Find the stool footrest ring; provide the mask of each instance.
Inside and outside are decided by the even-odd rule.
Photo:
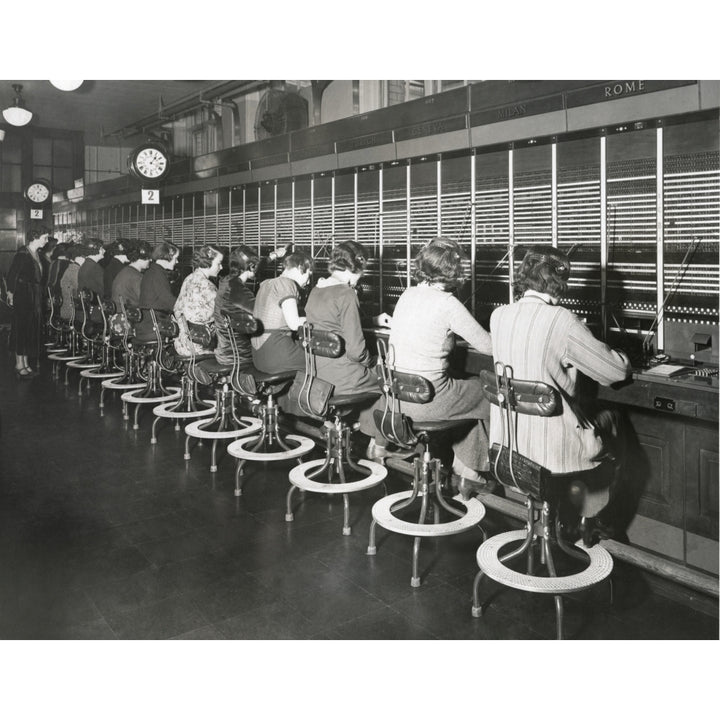
[[[502,548],[512,542],[525,540],[527,534],[527,530],[517,530],[499,534],[482,543],[477,552],[477,565],[490,578],[503,585],[525,591],[554,595],[575,592],[591,587],[605,579],[613,570],[613,560],[608,551],[598,545],[588,548],[580,540],[574,545],[587,554],[590,564],[580,572],[565,576],[551,577],[540,577],[515,571],[500,562],[499,558]]]
[[[358,480],[342,483],[319,482],[304,476],[308,471],[325,463],[324,459],[309,461],[297,466],[293,467],[289,474],[289,479],[291,483],[300,489],[306,491],[327,494],[342,494],[356,492],[374,487],[382,482],[387,475],[387,470],[383,465],[364,459],[358,460],[358,464],[370,470],[372,475]]]
[[[239,419],[248,425],[246,427],[222,431],[205,430],[199,427],[208,422],[205,418],[189,424],[185,427],[186,434],[192,437],[204,439],[225,439],[238,438],[252,434],[257,432],[262,425],[262,421],[256,418],[242,416]]]
[[[412,490],[406,490],[380,499],[372,506],[372,516],[376,523],[387,530],[400,534],[417,537],[447,536],[466,531],[477,525],[485,515],[485,506],[475,497],[464,500],[460,494],[456,495],[453,500],[465,506],[467,513],[462,517],[445,523],[413,523],[402,520],[392,514],[392,506],[412,496]]]
[[[315,445],[314,441],[308,438],[302,436],[290,434],[284,439],[299,443],[298,447],[276,452],[258,452],[247,450],[243,446],[258,442],[259,436],[250,437],[235,441],[228,446],[227,453],[237,458],[252,461],[265,462],[278,461],[300,457],[313,449]]]

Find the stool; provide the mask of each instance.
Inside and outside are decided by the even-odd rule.
[[[150,308],[141,308],[141,318],[147,313],[150,318],[155,336],[155,340],[141,341],[135,341],[134,345],[146,358],[146,385],[141,389],[136,389],[125,392],[120,398],[125,402],[135,405],[133,430],[139,429],[138,417],[140,408],[144,405],[156,404],[178,399],[181,395],[180,388],[176,386],[166,389],[162,382],[162,371],[175,372],[175,367],[171,365],[166,353],[166,346],[179,333],[177,324],[170,314]]]
[[[227,447],[227,452],[238,459],[235,472],[235,497],[242,495],[241,479],[244,475],[244,466],[247,461],[275,461],[298,458],[306,453],[314,447],[314,442],[308,438],[292,435],[282,438],[278,424],[278,410],[275,400],[275,385],[286,386],[296,376],[294,371],[275,374],[262,373],[247,362],[243,363],[237,339],[243,336],[247,337],[258,333],[258,323],[252,314],[238,309],[232,312],[222,311],[221,316],[227,330],[233,355],[233,363],[230,376],[230,385],[239,398],[245,399],[250,405],[253,413],[259,421],[260,435],[235,440]],[[282,449],[274,453],[270,448],[276,444]],[[289,447],[286,440],[297,446],[293,448]],[[262,452],[257,450],[263,446]]]
[[[106,390],[127,392],[127,391],[145,387],[146,379],[142,377],[140,370],[140,358],[139,353],[135,351],[131,336],[134,332],[134,325],[140,321],[142,314],[138,309],[126,309],[122,298],[120,298],[120,311],[109,318],[111,341],[114,337],[124,352],[122,373],[118,376],[102,381],[99,403],[101,414],[104,407],[104,398]],[[123,418],[128,421],[127,403],[123,400]]]
[[[253,411],[259,416],[261,435],[236,440],[227,447],[228,454],[238,458],[235,474],[235,497],[242,495],[242,484],[241,479],[244,475],[244,466],[248,461],[263,462],[273,462],[299,458],[311,450],[315,445],[314,441],[306,437],[290,434],[282,438],[279,427],[279,409],[276,404],[274,385],[287,385],[295,377],[295,371],[272,374],[263,373],[254,368],[246,374],[246,383],[251,377],[258,390],[250,397],[253,403]],[[272,450],[273,446],[278,446],[281,450]],[[295,447],[290,447],[289,441]]]
[[[236,343],[232,366],[218,363],[213,355],[193,364],[190,371],[198,383],[205,385],[216,385],[215,416],[209,420],[200,420],[186,425],[185,459],[190,460],[190,438],[205,439],[212,439],[210,472],[217,472],[217,458],[216,454],[218,441],[224,439],[235,439],[256,433],[261,427],[261,421],[254,417],[237,416],[238,393],[229,381],[240,369]],[[243,322],[235,321],[237,331],[241,325],[244,332],[252,332],[258,326],[250,314],[244,314],[248,317]],[[223,324],[223,329],[230,331],[232,336],[233,320],[224,312],[217,324]]]
[[[461,492],[449,500],[443,495],[440,460],[432,456],[430,445],[432,439],[455,428],[475,421],[464,419],[440,421],[411,422],[399,412],[399,401],[424,404],[430,401],[434,393],[433,385],[424,377],[395,370],[386,342],[378,339],[378,366],[385,402],[385,411],[376,411],[376,424],[385,438],[409,450],[420,444],[423,448],[421,457],[414,457],[413,489],[396,493],[381,499],[373,505],[367,555],[376,555],[376,526],[380,525],[388,531],[414,537],[413,547],[411,587],[420,587],[419,558],[420,545],[422,537],[437,537],[457,534],[477,527],[485,538],[485,532],[479,525],[485,514],[485,508],[476,497],[464,497]],[[407,511],[419,499],[418,522],[409,522],[400,518],[399,513]],[[432,509],[433,524],[426,523],[429,509]],[[441,514],[455,518],[441,521]]]
[[[469,424],[464,420],[413,424],[413,431],[417,433],[418,442],[424,446],[422,457],[413,459],[414,472],[412,489],[399,492],[381,499],[373,505],[367,555],[376,555],[376,525],[380,526],[391,532],[414,537],[412,563],[411,587],[420,587],[419,560],[420,541],[424,537],[437,537],[457,534],[478,527],[485,538],[485,532],[479,525],[485,515],[485,508],[476,497],[465,498],[459,493],[452,498],[455,506],[451,505],[443,494],[440,459],[432,457],[430,450],[431,437],[436,433],[443,433],[456,427]],[[417,522],[408,522],[400,518],[399,513],[406,511],[419,498],[420,504]],[[456,519],[440,522],[441,512],[454,516]],[[426,523],[430,508],[433,515],[433,524]]]
[[[259,430],[262,424],[258,418],[244,417],[238,417],[236,411],[236,392],[224,382],[221,388],[216,389],[216,399],[214,403],[214,416],[208,420],[199,420],[189,424],[185,428],[186,436],[184,459],[190,460],[190,438],[205,439],[212,439],[211,460],[210,471],[213,473],[217,472],[217,463],[216,452],[218,441],[224,439],[234,439],[254,434]]]
[[[70,368],[83,370],[99,368],[101,363],[97,357],[98,351],[95,335],[92,331],[92,326],[90,320],[90,307],[94,294],[91,290],[81,289],[74,299],[75,309],[74,323],[76,328],[80,324],[80,334],[84,342],[86,351],[84,357],[66,362],[65,384],[68,385],[68,376]],[[78,384],[78,395],[82,392],[83,378],[81,374]]]
[[[47,352],[51,353],[60,354],[62,350],[66,350],[63,337],[63,323],[60,314],[60,308],[62,304],[62,296],[53,294],[52,289],[47,287],[49,312],[47,324],[49,341],[44,343]]]
[[[197,359],[195,349],[195,343],[199,343],[203,348],[209,348],[212,343],[214,336],[209,326],[191,323],[180,313],[176,319],[189,341],[191,353],[189,357],[178,357],[181,368],[181,393],[179,398],[153,408],[153,413],[156,417],[152,424],[151,439],[151,444],[157,444],[156,427],[163,418],[176,419],[175,430],[180,431],[180,419],[198,418],[216,414],[216,402],[211,400],[202,400],[198,394],[198,381],[194,371]]]
[[[479,598],[480,581],[486,576],[505,586],[529,592],[554,595],[556,611],[556,638],[563,639],[564,595],[587,589],[609,577],[614,565],[609,552],[598,545],[586,548],[581,540],[571,547],[563,538],[558,506],[573,477],[553,475],[545,468],[517,452],[517,440],[515,436],[516,414],[523,413],[546,417],[556,414],[560,402],[557,390],[544,382],[516,380],[511,366],[496,361],[494,372],[482,371],[481,376],[485,398],[501,408],[502,442],[491,447],[490,456],[493,473],[503,485],[526,496],[527,515],[526,529],[501,533],[482,543],[477,552],[479,571],[474,578],[472,616],[479,617],[484,613]],[[558,576],[553,549],[559,549],[565,556],[582,562],[586,566],[580,571]],[[526,555],[526,572],[522,573],[509,568],[505,563]],[[546,567],[549,577],[534,575],[535,551],[539,545],[540,564]],[[508,552],[502,552],[507,545],[520,541],[520,546]]]
[[[321,417],[324,421],[322,431],[326,441],[325,459],[306,462],[293,468],[289,474],[291,486],[287,494],[285,519],[289,522],[293,521],[292,498],[296,489],[315,493],[332,494],[342,494],[344,509],[342,533],[350,536],[349,513],[349,494],[375,487],[384,481],[387,474],[386,468],[381,464],[362,459],[357,462],[351,457],[351,428],[344,419],[356,406],[371,402],[378,397],[377,393],[366,392],[355,394],[331,396],[327,411]],[[316,376],[315,356],[337,358],[343,354],[343,339],[337,333],[315,329],[309,322],[302,326],[303,346],[305,351],[306,372],[304,386],[308,395],[303,399],[303,390],[299,394],[298,402],[300,410],[317,417],[310,404],[310,392]],[[326,471],[327,481],[314,480]],[[339,483],[333,483],[333,473],[338,475]],[[360,477],[353,480],[347,477]]]
[[[111,329],[108,318],[115,313],[115,304],[110,300],[99,300],[91,309],[90,317],[94,324],[102,327],[101,337],[102,341],[100,348],[100,363],[99,367],[83,370],[80,374],[80,387],[83,378],[104,380],[110,378],[118,378],[124,376],[124,371],[117,367],[115,360],[115,348],[111,343]]]

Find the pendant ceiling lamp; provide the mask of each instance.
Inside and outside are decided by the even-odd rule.
[[[63,91],[73,91],[77,89],[81,86],[84,81],[82,80],[50,80],[49,82],[56,88]]]
[[[24,101],[21,94],[23,85],[13,83],[12,87],[15,93],[15,97],[11,106],[3,110],[2,114],[5,121],[14,126],[23,126],[29,123],[34,114],[24,107]]]

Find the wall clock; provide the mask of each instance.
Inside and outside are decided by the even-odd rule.
[[[140,180],[145,181],[159,182],[166,177],[170,169],[169,154],[166,148],[160,143],[146,142],[137,147],[128,158],[128,165],[131,173]]]
[[[51,189],[50,184],[48,181],[41,179],[35,179],[25,188],[25,197],[31,202],[35,204],[42,204],[48,201],[51,195]]]

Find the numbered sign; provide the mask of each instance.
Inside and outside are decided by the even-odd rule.
[[[141,189],[142,197],[142,204],[160,204],[160,195],[159,190],[155,189]]]
[[[30,212],[30,219],[43,219],[43,210],[41,209],[31,209]]]

